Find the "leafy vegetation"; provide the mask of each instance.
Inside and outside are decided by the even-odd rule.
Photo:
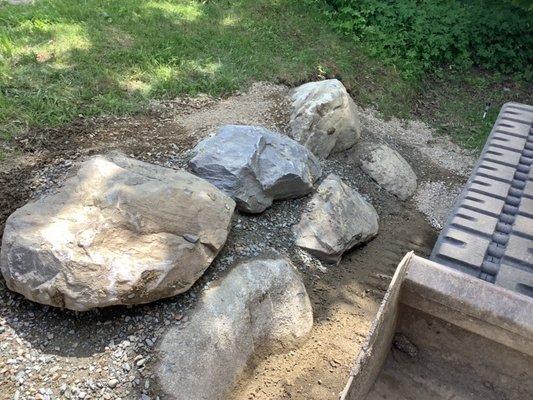
[[[398,66],[407,78],[418,77],[427,72],[442,73],[444,68],[463,71],[473,67],[481,67],[488,70],[508,74],[516,74],[525,79],[531,79],[533,75],[533,15],[523,1],[479,0],[327,0],[327,12],[336,28],[361,43],[368,52]]]
[[[482,142],[502,102],[512,100],[530,101],[532,91],[522,78],[507,83],[502,75],[470,70],[460,76],[446,73],[430,78],[415,77],[417,71],[425,71],[442,62],[441,47],[449,51],[451,40],[447,32],[441,39],[435,30],[424,33],[428,21],[437,18],[436,10],[422,19],[417,8],[389,26],[380,27],[378,21],[388,21],[389,13],[378,18],[377,3],[388,6],[379,10],[398,11],[395,3],[407,5],[407,0],[392,2],[379,1],[279,0],[40,0],[28,5],[12,6],[0,0],[0,139],[37,128],[61,125],[79,117],[137,112],[151,99],[161,99],[202,92],[217,96],[222,96],[243,88],[253,81],[265,80],[295,85],[311,80],[335,77],[341,79],[359,105],[377,107],[385,116],[420,117],[469,146],[478,147]],[[531,62],[531,47],[514,49],[506,45],[482,56],[495,64],[494,54]],[[515,11],[495,39],[508,32],[515,32],[515,46],[522,46],[522,38],[517,36],[526,22],[515,16],[527,11]],[[462,58],[449,57],[454,68],[471,63],[478,59],[466,55]],[[488,119],[481,119],[487,101],[492,104]],[[364,19],[352,21],[354,10],[359,10]],[[409,42],[411,25],[415,26],[415,43]],[[466,25],[461,22],[453,32],[463,32]],[[421,68],[417,56],[430,63]],[[453,22],[436,24],[443,29]],[[420,1],[415,3],[435,3],[447,8],[439,2]],[[516,65],[505,61],[506,69]],[[349,35],[338,34],[338,28]]]

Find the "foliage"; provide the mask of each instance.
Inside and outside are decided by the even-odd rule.
[[[311,80],[330,78],[340,78],[360,106],[377,108],[385,116],[409,117],[414,114],[453,135],[462,143],[474,147],[482,144],[497,110],[506,101],[533,102],[531,87],[518,80],[503,83],[501,77],[483,78],[488,74],[475,72],[475,85],[464,81],[472,71],[455,78],[448,74],[424,88],[423,81],[404,79],[394,65],[383,63],[385,53],[391,61],[391,50],[384,46],[373,51],[379,58],[370,57],[362,47],[371,48],[373,37],[360,37],[373,26],[364,22],[350,23],[342,30],[352,35],[360,29],[359,44],[339,33],[329,23],[324,0],[41,0],[31,4],[14,6],[0,0],[0,162],[4,142],[15,134],[42,127],[59,126],[79,117],[137,112],[151,100],[203,93],[220,96],[244,89],[250,82],[263,80],[295,85]],[[330,7],[329,12],[336,24],[341,23],[343,14]],[[494,105],[486,120],[481,120],[487,101]],[[396,53],[396,58],[403,57],[404,43]],[[375,1],[361,0],[361,4],[376,5]],[[418,68],[417,58],[413,57],[412,68]],[[385,35],[386,31],[376,28],[377,35]],[[507,0],[522,3],[531,0]],[[346,7],[357,3],[345,1]]]
[[[533,11],[533,2],[530,0],[505,0],[507,1],[514,5],[518,7],[520,7],[526,10]]]
[[[328,6],[327,11],[336,28],[360,42],[370,53],[398,66],[407,77],[416,77],[426,72],[441,72],[445,68],[463,71],[473,66],[506,74],[521,74],[527,78],[531,78],[533,61],[533,14],[523,1],[457,0],[325,0]]]

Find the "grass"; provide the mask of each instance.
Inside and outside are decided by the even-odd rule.
[[[202,92],[217,96],[225,95],[245,87],[253,81],[266,80],[295,85],[311,79],[338,77],[343,81],[359,104],[376,106],[386,115],[409,116],[424,97],[423,90],[434,93],[438,103],[436,110],[418,113],[424,118],[436,124],[448,120],[460,130],[464,122],[472,123],[468,133],[453,133],[465,145],[477,147],[493,118],[479,123],[478,108],[465,107],[472,99],[471,93],[461,93],[461,82],[448,86],[449,78],[427,90],[423,83],[404,80],[395,69],[369,57],[350,41],[334,32],[320,9],[300,0],[206,0],[200,1],[172,0],[38,0],[32,5],[12,6],[0,1],[0,135],[5,140],[33,128],[57,126],[77,118],[106,114],[121,114],[139,111],[151,99],[171,98],[186,94],[193,95]],[[524,87],[519,92],[527,93],[530,88]],[[432,89],[445,88],[444,94]],[[504,101],[506,92],[496,100]]]
[[[424,104],[418,109],[414,110],[415,116],[424,120],[437,129],[439,133],[448,135],[456,142],[466,148],[477,150],[482,148],[503,104],[512,101],[533,104],[533,89],[531,83],[519,79],[515,79],[484,71],[470,71],[469,73],[438,78],[427,77],[420,85],[419,94],[416,102]]]
[[[348,43],[343,43],[327,26],[320,12],[312,12],[299,1],[169,1],[124,0],[118,1],[40,0],[30,6],[0,6],[0,47],[2,51],[1,82],[2,89],[0,121],[6,131],[18,127],[55,125],[67,122],[79,115],[90,116],[105,113],[123,113],[136,111],[150,98],[171,98],[179,95],[205,92],[216,96],[226,94],[241,88],[254,80],[279,80],[292,84],[304,81],[310,77],[337,72],[344,76],[356,76],[358,65],[366,63],[366,58],[354,53]]]

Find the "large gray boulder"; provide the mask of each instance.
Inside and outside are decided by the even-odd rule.
[[[141,162],[116,153],[106,157],[96,156],[81,164],[76,174],[68,179],[57,191],[27,204],[13,213],[6,222],[0,258],[0,267],[8,287],[36,302],[82,311],[103,306],[146,303],[183,292],[190,288],[210,264],[226,241],[235,205],[234,201],[211,184],[184,171],[173,170]]]
[[[188,164],[193,173],[207,180],[235,199],[238,208],[243,211],[253,213],[260,213],[272,205],[272,201],[299,197],[311,192],[314,182],[321,176],[321,168],[313,154],[290,138],[261,127],[238,125],[228,125],[221,128],[215,135],[204,140],[197,145],[194,150],[195,155]]]
[[[355,190],[348,186],[336,175],[330,173],[320,185],[310,201],[298,224],[293,228],[296,239],[295,244],[324,261],[331,263],[339,263],[342,254],[356,245],[370,240],[378,234],[378,216],[374,208]]]
[[[405,200],[412,196],[415,192],[417,187],[417,177],[410,165],[398,152],[383,144],[371,143],[367,142],[358,146],[356,150],[362,169],[367,174],[383,188],[400,199]]]
[[[332,153],[343,151],[353,146],[360,139],[361,126],[356,106],[342,83],[335,79],[307,83],[296,88],[291,92],[292,108],[290,120],[291,136],[297,141],[303,145],[319,158],[326,158]]]
[[[245,369],[248,361],[255,353],[276,350],[286,350],[302,339],[311,330],[313,322],[311,303],[298,272],[287,259],[276,254],[239,263],[222,281],[220,285],[204,292],[197,309],[193,313],[187,326],[168,329],[159,345],[160,359],[156,367],[160,386],[167,398],[182,400],[209,400],[226,399],[237,378]]]

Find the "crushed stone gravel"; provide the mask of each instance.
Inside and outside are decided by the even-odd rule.
[[[297,223],[311,196],[276,203],[261,215],[236,213],[227,243],[210,268],[191,290],[184,294],[144,306],[111,308],[78,313],[35,304],[8,290],[0,279],[0,399],[158,399],[157,383],[150,367],[157,355],[154,351],[163,332],[171,325],[182,326],[188,324],[188,315],[204,289],[214,284],[235,262],[272,248],[290,257],[304,275],[320,278],[329,268],[293,245],[292,227]],[[225,123],[253,124],[286,133],[289,114],[288,87],[256,82],[248,91],[220,100],[207,96],[152,102],[146,115],[122,117],[102,117],[76,123],[69,127],[17,140],[23,151],[20,157],[0,166],[0,181],[3,185],[1,229],[8,214],[28,200],[53,190],[60,185],[78,162],[93,154],[118,149],[133,157],[172,168],[186,168],[191,147]],[[387,143],[399,151],[412,165],[419,178],[419,192],[405,206],[420,209],[434,227],[440,228],[456,194],[463,184],[473,163],[473,156],[442,138],[437,138],[430,128],[418,122],[393,119],[384,121],[375,110],[360,110],[365,138]],[[398,202],[363,174],[349,151],[323,161],[323,177],[334,172],[372,203],[382,219],[398,216]],[[386,288],[386,279],[375,278],[379,283],[379,290],[371,286],[361,288],[362,293],[375,293],[376,303]]]

